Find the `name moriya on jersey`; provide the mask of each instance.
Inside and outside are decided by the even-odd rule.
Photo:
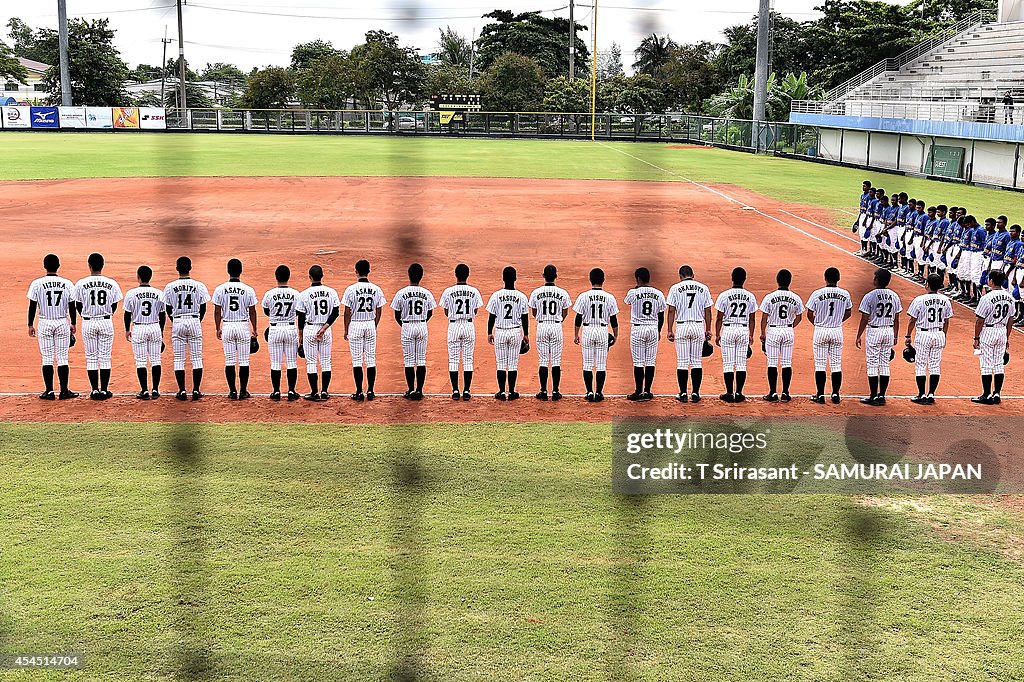
[[[571,296],[565,289],[552,285],[544,285],[534,290],[529,298],[529,307],[535,312],[538,323],[554,322],[559,323],[563,322],[565,312],[572,307],[573,302]]]
[[[403,323],[416,322],[425,322],[429,312],[436,308],[436,303],[433,294],[428,290],[418,285],[411,285],[405,287],[395,294],[391,306],[394,310],[399,312]]]
[[[473,320],[479,309],[485,305],[478,289],[467,284],[457,284],[444,289],[438,305],[445,310],[450,321],[469,321]]]
[[[81,313],[83,318],[87,319],[110,316],[113,311],[113,305],[122,300],[122,292],[119,286],[113,279],[100,275],[91,275],[78,281],[75,286],[74,299],[81,304]]]
[[[154,324],[159,322],[160,314],[164,312],[165,306],[160,291],[153,286],[141,286],[129,290],[124,299],[124,311],[130,314],[132,322],[137,325]]]
[[[69,313],[69,306],[73,303],[75,286],[70,280],[54,275],[48,275],[32,281],[26,297],[37,304],[39,318],[44,319],[57,320],[67,318]]]

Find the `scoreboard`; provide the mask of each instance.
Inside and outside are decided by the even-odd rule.
[[[481,111],[480,95],[463,95],[443,94],[431,96],[431,106],[433,110],[441,112],[440,122],[444,125],[449,125],[453,123],[465,123],[464,113],[468,111]]]

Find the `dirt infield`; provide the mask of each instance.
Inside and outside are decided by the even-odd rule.
[[[86,274],[85,259],[94,249],[105,254],[108,274],[130,289],[139,263],[153,265],[158,286],[172,277],[175,257],[189,254],[195,263],[194,276],[213,288],[226,279],[224,263],[237,256],[246,264],[243,278],[261,293],[273,285],[273,269],[282,262],[293,267],[293,285],[303,289],[309,264],[323,264],[328,284],[341,290],[354,279],[353,262],[365,256],[373,265],[372,277],[389,296],[404,284],[407,264],[419,260],[426,268],[424,284],[437,294],[452,282],[452,267],[466,261],[485,299],[500,286],[500,270],[508,264],[519,268],[520,288],[528,292],[543,282],[539,273],[549,261],[560,267],[559,283],[575,295],[585,288],[588,269],[600,266],[608,273],[607,287],[621,301],[638,266],[651,268],[655,285],[665,290],[675,281],[679,264],[690,263],[715,293],[728,287],[730,268],[742,264],[749,272],[748,286],[759,298],[773,289],[776,269],[784,266],[795,272],[794,291],[805,297],[821,284],[822,270],[835,264],[857,301],[870,287],[873,267],[848,254],[857,246],[823,211],[779,202],[732,187],[705,188],[687,183],[426,178],[189,178],[76,180],[0,184],[5,220],[1,227],[9,280],[0,293],[0,343],[4,350],[0,394],[36,393],[40,385],[37,346],[26,334],[25,293],[46,252],[57,252],[63,260],[62,274],[74,280]],[[495,389],[493,352],[486,342],[486,315],[478,317],[476,400],[466,405],[441,396],[413,405],[392,396],[370,406],[335,400],[325,405],[274,405],[262,398],[242,405],[212,396],[200,405],[175,403],[168,348],[163,400],[152,405],[121,397],[108,403],[45,403],[25,396],[0,396],[0,420],[181,419],[201,421],[603,421],[622,414],[861,413],[872,411],[847,398],[840,406],[815,407],[801,400],[784,407],[754,401],[742,406],[723,405],[716,398],[722,387],[719,353],[706,363],[705,403],[685,407],[667,399],[639,406],[617,398],[595,406],[574,398],[557,405],[536,402],[536,352],[522,357],[519,403],[499,404],[489,398]],[[978,393],[978,362],[970,350],[974,312],[957,305],[943,368],[942,395],[969,396]],[[398,329],[388,309],[382,320],[378,346],[379,394],[405,391]],[[430,322],[428,393],[448,393],[444,316]],[[117,314],[112,389],[125,394],[137,391],[132,356]],[[857,315],[847,325],[844,365],[847,394],[866,392],[864,354],[853,346]],[[814,388],[809,324],[798,328],[793,392],[806,395]],[[206,319],[205,391],[223,393],[222,350],[214,337],[212,314]],[[607,394],[629,393],[632,383],[628,342],[611,350]],[[333,393],[348,393],[352,387],[349,353],[338,326],[335,337]],[[563,392],[581,393],[580,351],[572,345],[570,320],[563,363]],[[675,349],[666,341],[660,349],[656,393],[674,393]],[[748,396],[759,396],[766,391],[764,356],[757,349],[749,364]],[[912,368],[897,357],[890,395],[915,394]],[[987,410],[962,399],[948,399],[927,410],[933,414],[971,414]],[[253,392],[269,392],[268,359],[265,349],[253,358]],[[80,346],[72,351],[73,388],[82,390],[87,384]],[[892,400],[886,414],[920,414],[920,410],[905,400]],[[906,303],[922,289],[899,279],[893,285]],[[1004,394],[1024,393],[1012,364]],[[1024,401],[1007,400],[1000,413],[1024,411]],[[619,316],[628,336],[628,313]]]

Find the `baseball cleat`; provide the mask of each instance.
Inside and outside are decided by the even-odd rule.
[[[269,396],[270,401],[279,402],[281,399],[281,393],[278,391],[273,391]]]
[[[994,394],[991,396],[992,404],[999,405],[1001,402],[1001,398],[999,394]]]
[[[875,396],[868,396],[870,397],[861,398],[860,403],[867,405],[873,405],[875,400],[876,400]]]
[[[606,397],[602,393],[598,392],[594,394],[594,402],[599,402],[603,401]]]
[[[353,401],[363,401],[365,398],[364,393],[356,391],[358,392],[352,394],[350,397]],[[321,400],[321,397],[318,393],[318,400]]]
[[[98,401],[103,400],[102,393],[97,390],[91,390],[89,397],[90,400]]]
[[[186,391],[182,390],[182,391],[177,392],[175,398],[180,401],[185,401],[188,399],[188,395]]]
[[[114,394],[111,391],[107,390],[103,390],[105,391],[101,391],[101,392],[103,396],[102,400],[107,400],[112,398]]]
[[[720,399],[724,402],[730,403],[734,402],[734,397],[732,393],[724,393],[720,395]]]
[[[139,400],[148,401],[150,400],[150,395],[148,391],[143,390],[139,392],[134,397]]]
[[[472,396],[471,391],[467,390],[463,392],[462,396],[462,400],[467,402],[471,400]]]
[[[45,391],[40,394],[39,398],[43,400],[48,400],[52,401],[57,399],[53,391]]]
[[[551,400],[554,401],[560,401],[562,398],[562,394],[558,391],[557,390],[552,393]]]
[[[454,401],[459,401],[461,398],[461,394],[458,390],[454,390],[452,393],[451,398]]]
[[[779,402],[779,396],[775,393],[769,393],[763,397],[764,400],[771,403]]]
[[[239,393],[239,400],[247,400],[252,398],[252,397],[251,393],[246,390],[244,390]]]
[[[152,390],[150,396],[151,394],[151,400],[155,400],[159,398],[160,394],[158,390]]]
[[[654,394],[648,391],[646,391],[641,394],[641,400],[644,401],[650,401],[654,399]]]
[[[735,393],[733,396],[733,401],[737,403],[746,401],[746,397],[744,394],[740,393]]]
[[[927,396],[919,395],[910,399],[910,402],[921,405],[927,405],[929,404]]]
[[[690,402],[695,403],[701,402],[701,398],[700,394],[695,392],[691,394],[690,398]]]
[[[825,404],[826,401],[824,395],[818,394],[810,396],[810,401],[816,404]]]
[[[291,402],[299,400],[302,396],[295,391],[289,391],[287,395],[287,401]]]
[[[782,402],[786,403],[791,402],[792,398],[791,398],[790,394],[784,392],[780,396],[780,402]]]
[[[834,404],[840,404],[841,400],[841,396],[837,393],[833,393],[831,396],[831,402]]]
[[[549,399],[548,393],[545,391],[539,391],[535,396],[536,399],[543,401],[548,401]]]
[[[635,393],[628,394],[626,397],[627,400],[632,401],[640,401],[641,399],[641,393],[639,392],[633,392]]]
[[[593,392],[588,392],[585,396],[585,401],[590,402],[594,402],[595,400],[595,396]]]
[[[416,401],[423,401],[424,397],[423,393],[419,391],[414,391],[411,400]],[[372,393],[372,391],[368,394],[368,399],[373,399],[369,397]]]
[[[320,402],[320,396],[319,392],[312,392],[303,396],[303,400],[304,399],[311,402]]]
[[[521,397],[519,393],[515,391],[512,391],[508,393],[508,400],[512,401],[513,400],[517,400]]]
[[[494,396],[496,400],[501,401],[505,401],[507,400],[507,396],[505,392],[501,391],[499,391]]]
[[[689,401],[689,397],[687,393],[680,393],[676,396],[676,400],[679,402],[685,403]]]
[[[203,398],[203,394],[198,390],[193,390],[192,395],[192,400],[194,401],[198,401],[202,399]]]
[[[79,397],[79,393],[68,390],[66,391],[61,391],[58,396],[58,400],[66,400],[73,399]]]
[[[320,396],[321,401],[328,401],[330,397],[330,396],[329,392],[325,390],[326,391],[321,391]],[[374,392],[370,391],[367,393],[371,394]]]
[[[376,396],[374,390],[369,390],[366,394],[366,400],[371,401],[375,400]],[[325,398],[326,393],[322,393],[321,396],[322,400],[326,401],[329,396]]]
[[[407,400],[411,400],[414,392],[410,389],[411,390],[408,390],[402,395],[403,399]]]
[[[992,398],[987,395],[983,395],[971,398],[971,402],[977,404],[990,405],[994,404]]]
[[[232,390],[228,392],[228,396],[227,396],[229,400],[238,400],[239,398],[237,391]]]

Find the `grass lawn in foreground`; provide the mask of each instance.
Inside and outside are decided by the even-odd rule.
[[[932,204],[966,205],[979,219],[1006,213],[1019,222],[1021,199],[1015,193],[888,174],[719,149],[673,148],[669,144],[649,143],[528,140],[208,134],[1,132],[0,141],[5,155],[0,180],[154,176],[449,176],[659,180],[679,180],[660,167],[699,182],[734,184],[777,199],[832,209],[856,209],[862,180],[866,178],[890,191],[905,191]]]
[[[673,496],[627,499],[610,493],[610,429],[605,425],[454,425],[402,426],[32,424],[0,426],[0,651],[84,652],[87,668],[76,679],[166,678],[218,674],[237,679],[378,679],[403,666],[419,670],[422,679],[933,680],[1020,679],[1023,675],[1024,567],[989,547],[940,538],[919,518],[854,498],[831,496]]]

